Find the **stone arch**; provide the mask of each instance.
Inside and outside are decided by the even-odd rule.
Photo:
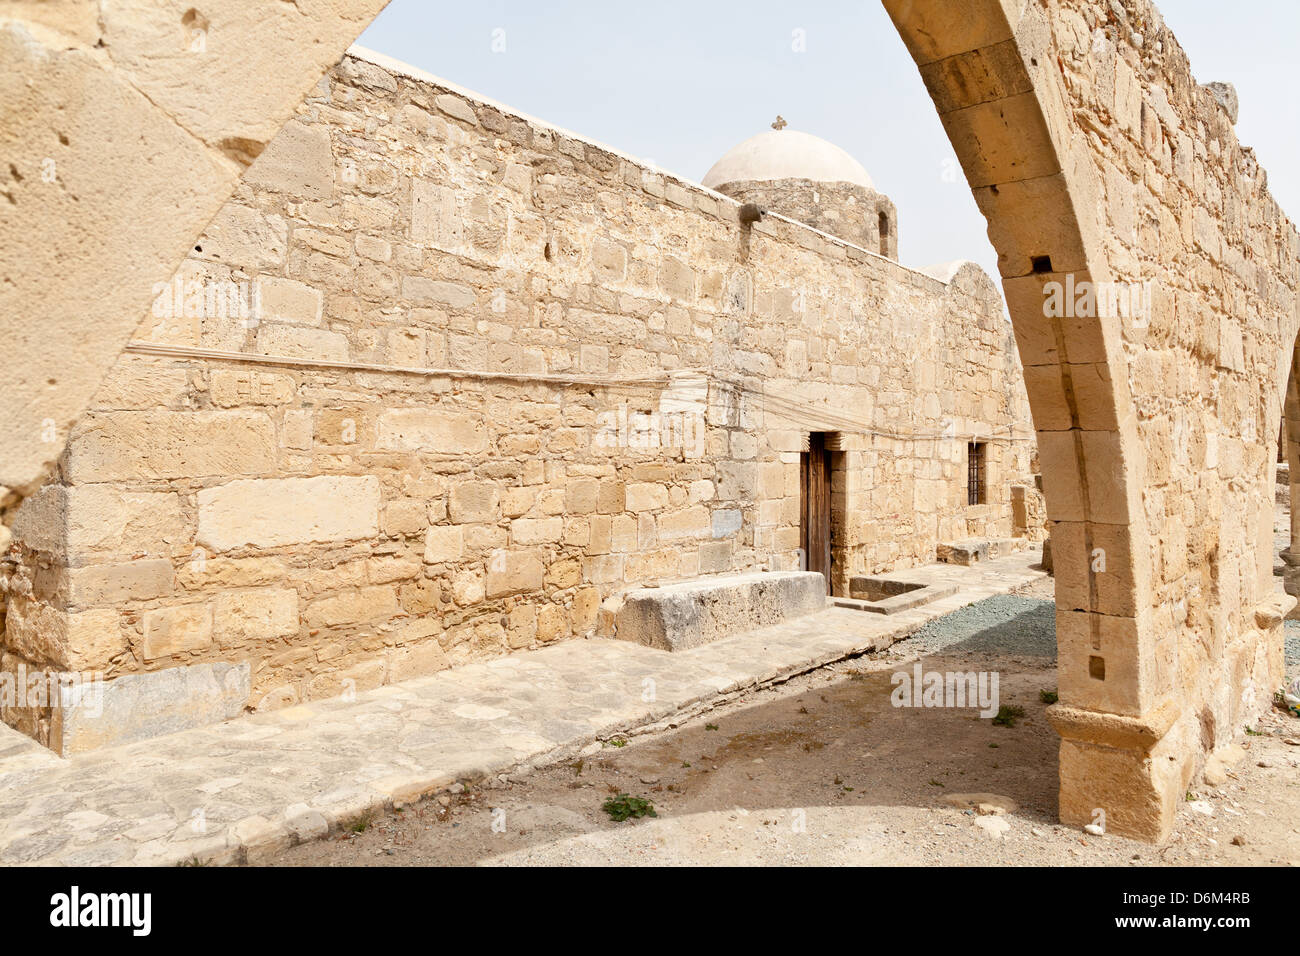
[[[7,356],[0,450],[0,546],[20,502],[43,482],[66,443],[68,432],[153,300],[155,283],[167,281],[195,239],[231,193],[242,174],[318,80],[380,11],[388,0],[336,0],[318,5],[229,0],[198,8],[189,0],[152,3],[41,2],[22,0],[0,11],[0,58],[7,66],[0,79],[0,143],[7,161],[0,171],[0,262],[0,325]]]
[[[1207,751],[1222,744],[1242,715],[1257,713],[1262,699],[1257,686],[1235,701],[1229,686],[1271,681],[1278,656],[1264,646],[1280,642],[1278,608],[1251,562],[1260,534],[1260,515],[1197,514],[1204,524],[1189,529],[1169,516],[1189,512],[1197,479],[1195,463],[1172,477],[1169,460],[1186,454],[1208,469],[1222,438],[1245,460],[1262,441],[1239,426],[1243,407],[1267,400],[1272,380],[1253,398],[1241,383],[1243,352],[1274,339],[1265,322],[1247,329],[1215,314],[1218,342],[1179,342],[1172,318],[1179,308],[1198,318],[1210,309],[1193,294],[1171,303],[1163,294],[1142,316],[1121,310],[1099,315],[1045,308],[1054,290],[1109,288],[1115,272],[1128,283],[1173,264],[1141,259],[1129,238],[1124,199],[1151,205],[1126,168],[1130,137],[1177,173],[1190,148],[1176,105],[1213,110],[1193,86],[1184,57],[1167,31],[1169,92],[1149,90],[1124,56],[1136,30],[1119,26],[1119,46],[1106,31],[1126,10],[1094,3],[1071,11],[1003,0],[883,0],[915,61],[967,177],[996,248],[1037,432],[1056,571],[1060,701],[1048,713],[1060,736],[1060,815],[1066,823],[1094,823],[1102,810],[1109,831],[1158,840],[1170,831],[1176,802]],[[1222,415],[1193,422],[1170,412],[1163,382],[1143,382],[1143,371],[1166,361],[1172,380],[1180,373],[1234,388],[1231,428]],[[1226,228],[1202,220],[1204,233],[1188,244],[1152,209],[1151,216],[1168,231],[1169,257],[1201,255]],[[1143,0],[1131,0],[1139,20],[1163,30],[1156,9]],[[1095,75],[1066,65],[1096,55]],[[1144,422],[1136,412],[1134,383],[1142,387]]]

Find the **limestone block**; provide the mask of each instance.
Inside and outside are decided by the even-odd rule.
[[[598,510],[599,481],[595,479],[578,479],[567,482],[565,489],[565,511],[570,514],[589,514]]]
[[[137,410],[174,406],[184,399],[188,386],[188,373],[184,367],[161,364],[159,360],[125,354],[109,372],[94,398],[94,406],[99,409],[112,410],[118,409]]]
[[[654,511],[668,506],[669,501],[668,488],[662,484],[650,482],[634,482],[628,484],[625,489],[626,505],[627,510],[633,512]]]
[[[284,413],[280,433],[280,441],[282,446],[289,449],[309,451],[313,445],[314,422],[312,413],[307,410],[289,410]]]
[[[424,276],[403,276],[401,286],[401,294],[403,298],[420,305],[442,305],[455,309],[467,309],[473,306],[477,299],[473,289],[463,285],[429,278]]]
[[[323,126],[309,126],[292,119],[284,125],[244,174],[244,182],[258,187],[306,199],[329,199],[333,193],[333,160],[329,130]]]
[[[563,520],[557,516],[552,518],[538,519],[520,518],[511,522],[511,538],[513,543],[524,546],[560,542],[563,530]]]
[[[292,376],[246,369],[214,369],[211,375],[209,393],[214,404],[224,408],[252,405],[281,405],[292,401],[295,388]]]
[[[712,526],[709,510],[702,506],[695,506],[680,511],[662,514],[658,518],[658,532],[661,539],[667,541],[711,536]]]
[[[283,581],[288,571],[282,559],[269,557],[227,558],[209,557],[200,549],[179,567],[176,577],[179,586],[189,590],[224,587],[251,587]]]
[[[304,610],[303,619],[311,627],[331,627],[351,623],[385,621],[401,613],[394,587],[387,585],[377,585],[340,592],[313,602]]]
[[[543,563],[534,552],[519,552],[497,552],[489,562],[485,586],[486,596],[490,598],[500,597],[509,594],[542,589],[543,582]]]
[[[274,429],[268,416],[258,411],[121,411],[110,413],[91,413],[84,418],[69,442],[67,472],[71,483],[264,474],[275,468]]]
[[[537,618],[537,639],[542,642],[548,642],[569,636],[571,626],[569,611],[564,606],[556,604],[544,604],[539,608]]]
[[[5,635],[8,648],[30,660],[50,662],[54,666],[69,670],[104,669],[111,660],[125,651],[127,645],[119,625],[120,615],[116,608],[102,608],[76,612],[63,611],[41,602],[13,595],[8,602],[5,624]]]
[[[463,241],[463,224],[457,208],[455,191],[443,185],[417,179],[412,182],[410,237],[414,240],[450,251],[460,247]]]
[[[268,322],[257,327],[256,346],[258,352],[265,355],[312,359],[322,361],[343,363],[349,361],[349,349],[347,337],[340,333],[320,329]]]
[[[283,266],[288,244],[288,228],[284,219],[276,214],[265,215],[257,210],[242,205],[226,204],[220,211],[204,233],[201,255],[205,258],[243,269],[259,271]]]
[[[418,533],[425,530],[428,525],[428,509],[425,501],[409,499],[388,502],[384,508],[383,523],[384,533],[391,536],[398,536]]]
[[[389,654],[388,681],[394,683],[434,673],[448,668],[451,664],[445,652],[437,640],[431,637],[417,643],[395,648]]]
[[[266,548],[315,542],[320,543],[371,538],[378,534],[380,491],[378,477],[319,476],[308,478],[282,478],[237,480],[198,492],[198,543],[220,553],[247,545]]]
[[[290,588],[263,588],[258,590],[225,592],[215,597],[213,608],[213,627],[217,645],[224,647],[238,646],[247,642],[261,642],[296,634],[299,628],[298,605],[298,593]]]
[[[322,296],[320,291],[308,284],[291,279],[270,275],[262,275],[257,281],[258,318],[263,321],[319,326],[322,319]]]
[[[77,608],[164,597],[171,593],[173,582],[173,567],[170,559],[146,559],[117,564],[91,565],[68,570],[69,594],[69,605]]]
[[[151,610],[145,613],[142,620],[144,635],[142,654],[147,661],[203,649],[211,646],[213,618],[211,602],[173,606]]]
[[[426,536],[424,561],[432,564],[459,561],[464,553],[464,537],[463,528],[456,526],[433,526],[428,528]]]
[[[440,94],[434,98],[434,104],[439,110],[452,117],[473,126],[478,126],[478,120],[472,108],[460,97],[450,94]]]
[[[398,408],[385,410],[378,418],[376,445],[380,449],[422,451],[453,455],[481,453],[487,449],[488,434],[481,415],[422,408]]]
[[[352,243],[347,237],[312,229],[298,228],[294,230],[292,238],[294,242],[299,243],[316,252],[339,259],[351,260]],[[359,276],[371,268],[363,265],[358,271]],[[330,268],[323,263],[320,263],[320,268]]]
[[[449,513],[452,521],[458,523],[492,522],[497,519],[499,507],[499,490],[495,484],[484,482],[462,482],[452,488],[449,500]]]

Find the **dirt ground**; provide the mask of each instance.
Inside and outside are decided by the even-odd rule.
[[[1055,690],[1055,660],[1040,654],[989,654],[987,641],[962,641],[918,659],[925,643],[904,641],[884,655],[839,663],[733,701],[673,729],[611,742],[584,758],[488,786],[469,785],[403,810],[357,821],[344,834],[289,850],[270,865],[347,866],[472,865],[853,865],[1065,865],[1300,864],[1300,721],[1275,711],[1245,738],[1246,756],[1223,785],[1186,795],[1172,840],[1156,847],[1056,823],[1058,738],[1047,723],[1041,692]],[[919,659],[926,671],[997,671],[1000,703],[1024,709],[1012,726],[997,725],[970,709],[893,707],[891,675]],[[649,800],[658,816],[615,822],[601,805],[620,794]],[[994,794],[1016,807],[1006,814],[988,814],[944,802],[963,794]],[[1024,596],[1051,599],[1051,581],[1032,584]]]

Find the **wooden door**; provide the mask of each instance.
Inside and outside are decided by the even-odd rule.
[[[826,448],[824,433],[811,433],[809,441],[809,451],[801,456],[801,490],[802,502],[801,525],[801,545],[807,558],[807,570],[820,572],[827,580],[827,594],[831,594],[831,478],[830,453]]]

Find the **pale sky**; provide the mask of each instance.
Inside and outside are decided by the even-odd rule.
[[[728,148],[767,128],[779,112],[791,126],[833,141],[858,159],[899,209],[900,261],[915,267],[961,258],[974,259],[996,278],[996,257],[918,72],[877,0],[734,0],[616,3],[611,0],[562,0],[548,4],[487,0],[470,4],[394,0],[358,42],[556,125],[605,143],[696,182]],[[1275,196],[1294,220],[1300,213],[1300,96],[1296,89],[1300,4],[1292,0],[1167,0],[1159,8],[1190,57],[1197,81],[1224,80],[1236,84],[1241,103],[1238,137],[1256,150]]]

